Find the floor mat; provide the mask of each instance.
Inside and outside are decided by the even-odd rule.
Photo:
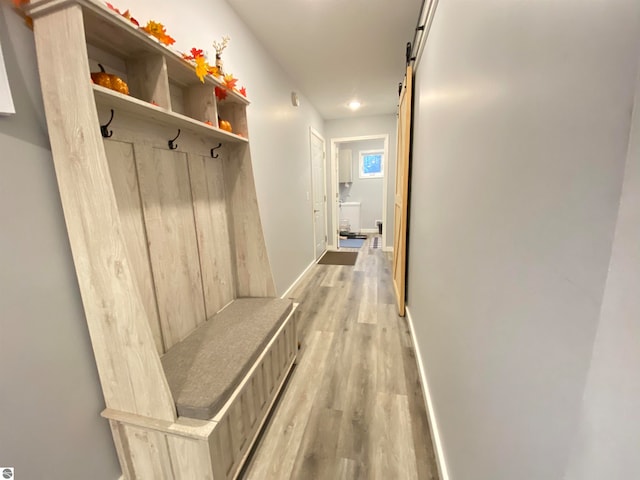
[[[355,238],[361,239],[365,239],[367,238],[367,234],[362,234],[345,231],[340,231],[339,233],[340,237],[344,237],[352,239]]]
[[[358,254],[358,252],[343,252],[327,251],[320,259],[317,264],[332,265],[355,265]]]
[[[363,245],[365,240],[363,239],[350,238],[348,239],[340,239],[339,242],[339,247],[344,248],[359,248]]]

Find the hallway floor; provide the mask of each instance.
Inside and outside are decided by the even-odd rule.
[[[390,272],[391,261],[382,250],[370,248],[372,237],[361,247],[356,266],[314,265],[290,296],[299,304],[299,338],[302,345],[298,358],[298,363],[242,477],[246,480],[336,480],[340,479],[435,480],[438,476],[415,357],[406,320],[397,316]]]

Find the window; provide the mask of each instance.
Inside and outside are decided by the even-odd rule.
[[[384,171],[383,167],[384,161],[384,155],[382,151],[378,150],[372,150],[368,151],[360,151],[359,172],[359,178],[380,178],[384,176]]]

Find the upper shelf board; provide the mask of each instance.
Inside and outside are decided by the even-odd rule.
[[[208,125],[204,123],[183,115],[154,105],[135,98],[130,96],[124,95],[109,89],[97,85],[93,85],[93,90],[97,104],[116,110],[116,114],[119,110],[148,119],[160,124],[179,128],[210,139],[218,141],[236,143],[248,143],[247,139],[241,136]]]

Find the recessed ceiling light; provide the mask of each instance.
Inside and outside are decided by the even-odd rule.
[[[353,100],[348,105],[350,109],[354,111],[360,108],[361,107],[361,103],[359,101],[355,100]]]

